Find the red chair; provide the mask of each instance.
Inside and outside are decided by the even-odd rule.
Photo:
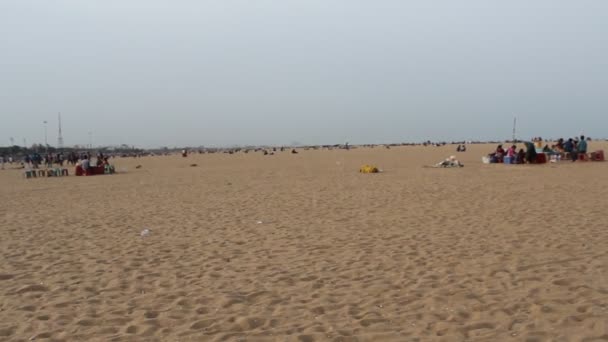
[[[102,166],[98,166],[94,167],[91,167],[91,173],[94,175],[103,175],[104,173],[104,167]]]
[[[591,159],[594,161],[604,161],[604,151],[602,150],[601,150],[591,153]]]
[[[578,160],[581,161],[589,161],[589,157],[587,153],[579,153],[578,156]]]
[[[540,164],[542,164],[547,163],[547,157],[545,153],[538,153],[536,157],[535,163]]]

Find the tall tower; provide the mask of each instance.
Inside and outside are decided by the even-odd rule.
[[[62,132],[61,119],[61,115],[62,114],[58,113],[58,148],[61,149],[63,148],[63,141]]]
[[[517,121],[515,116],[514,118],[513,125],[512,138],[512,142],[515,143],[516,141],[516,123]]]

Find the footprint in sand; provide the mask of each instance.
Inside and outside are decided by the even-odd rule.
[[[574,281],[575,283],[575,279],[569,279],[565,278],[567,279],[561,279],[553,281],[553,284],[559,286],[570,286]]]
[[[135,334],[139,331],[138,330],[137,326],[130,325],[132,326],[127,327],[126,332],[128,334]]]
[[[29,285],[22,287],[16,291],[19,294],[30,292],[45,292],[49,290],[47,287],[41,284],[32,284],[34,285]]]

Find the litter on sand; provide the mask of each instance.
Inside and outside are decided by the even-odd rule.
[[[457,160],[455,156],[450,156],[450,157],[434,165],[430,166],[426,166],[424,167],[439,168],[457,168],[464,167],[464,165],[458,160]]]
[[[364,165],[360,168],[359,172],[362,173],[378,173],[382,171],[375,166],[371,165]]]

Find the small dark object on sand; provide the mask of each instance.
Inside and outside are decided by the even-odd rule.
[[[134,168],[138,169],[142,168],[142,165],[138,165]]]
[[[196,167],[199,165],[195,164],[190,164],[190,167]]]

